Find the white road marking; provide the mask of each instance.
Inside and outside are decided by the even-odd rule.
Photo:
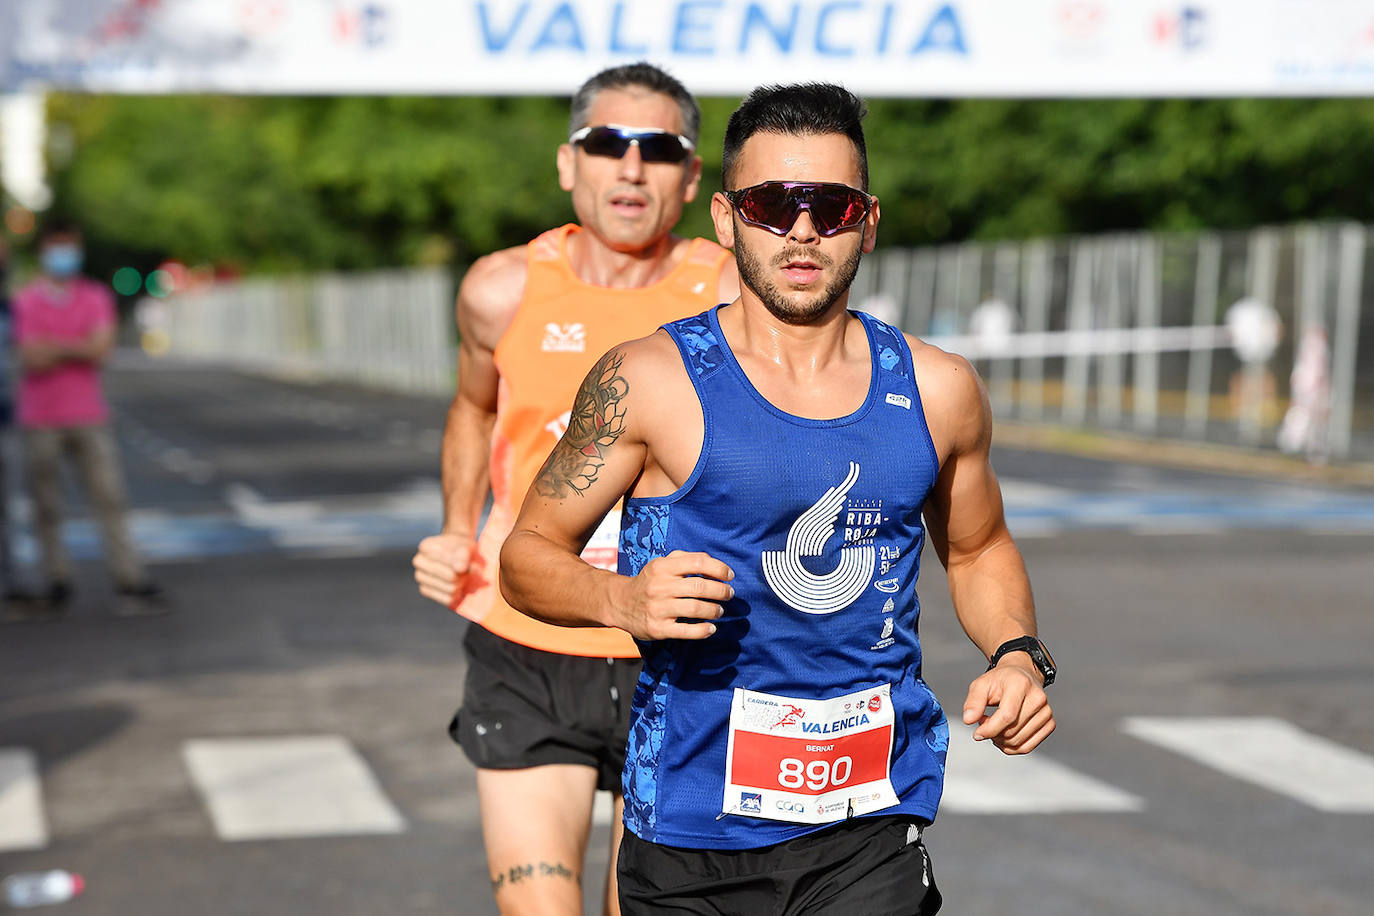
[[[603,790],[595,792],[592,814],[592,824],[599,826],[611,826],[614,814],[614,805],[611,792]]]
[[[1139,797],[1058,763],[1038,750],[1029,755],[1007,756],[989,742],[974,742],[971,730],[957,725],[951,727],[944,794],[940,806],[942,812],[969,814],[1018,814],[1084,812],[1129,812],[1143,810],[1144,802]]]
[[[192,740],[183,744],[183,756],[195,785],[203,796],[219,838],[232,841],[295,837],[398,833],[405,830],[406,822],[380,789],[374,776],[354,749],[343,737],[327,735],[278,738]]]
[[[1122,721],[1125,733],[1167,749],[1237,778],[1328,812],[1374,813],[1374,757],[1305,731],[1280,718],[1258,717],[1131,717]]]
[[[0,748],[0,851],[38,849],[47,845],[49,837],[43,807],[40,783],[35,755],[27,748]]]
[[[1077,494],[1074,490],[1053,485],[1015,478],[999,477],[999,483],[1006,506],[1025,507],[1052,507],[1060,505]]]
[[[1144,517],[1130,525],[1128,530],[1139,535],[1167,536],[1180,535],[1185,536],[1226,534],[1227,528],[1212,518],[1185,516]]]
[[[1008,527],[1017,539],[1047,537],[1052,538],[1062,535],[1065,531],[1065,527],[1057,521],[1031,518],[1008,518]]]

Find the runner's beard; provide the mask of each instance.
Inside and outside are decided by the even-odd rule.
[[[785,248],[772,258],[767,269],[743,241],[740,223],[735,221],[735,254],[742,283],[755,293],[773,316],[787,324],[800,325],[809,324],[825,313],[849,288],[857,273],[862,254],[859,246],[840,264],[839,268],[822,290],[808,295],[797,291],[787,293],[770,276],[770,271],[777,271],[792,260],[808,260],[828,272],[835,264],[835,260],[813,248],[793,245]]]

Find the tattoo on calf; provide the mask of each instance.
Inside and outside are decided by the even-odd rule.
[[[493,894],[508,886],[512,886],[537,877],[549,877],[570,880],[581,885],[580,875],[561,863],[537,862],[513,866],[505,871],[494,874],[491,878]]]
[[[547,498],[562,499],[573,493],[582,495],[595,480],[604,462],[606,452],[624,432],[626,408],[623,401],[628,392],[628,382],[618,373],[624,357],[614,350],[602,357],[584,380],[575,399],[568,427],[536,478],[536,492]]]

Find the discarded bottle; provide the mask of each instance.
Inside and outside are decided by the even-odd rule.
[[[60,869],[39,872],[17,873],[4,878],[0,885],[0,898],[10,907],[18,909],[63,903],[81,893],[84,888],[84,881],[80,875]]]

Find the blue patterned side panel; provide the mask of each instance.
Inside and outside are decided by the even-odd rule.
[[[946,761],[949,742],[949,728],[948,721],[941,715],[935,725],[929,729],[925,736],[925,742],[933,753],[939,765],[942,778],[946,771]]]
[[[669,663],[670,653],[653,653],[648,645],[640,645],[645,655],[645,666],[640,675],[632,705],[639,713],[634,720],[628,740],[626,760],[622,778],[627,826],[639,837],[652,841],[656,830],[657,773],[666,722],[666,710],[669,681],[665,667]],[[619,571],[622,575],[635,576],[649,561],[666,553],[671,505],[629,503],[622,514],[619,559]]]
[[[649,561],[667,553],[666,547],[671,505],[665,504],[644,504],[629,502],[622,513],[619,547],[618,571],[621,575],[636,576]]]
[[[702,377],[719,367],[725,360],[719,343],[708,322],[707,312],[700,315],[676,321],[667,326],[672,334],[676,337],[685,354],[695,376]]]
[[[889,325],[870,317],[866,319],[873,336],[880,367],[886,371],[892,372],[902,377],[908,377],[907,362],[903,357],[906,342],[902,339],[901,332]]]
[[[658,773],[667,720],[666,711],[669,680],[667,671],[649,669],[658,667],[648,663],[637,684],[633,707],[641,711],[634,719],[628,738],[626,758],[622,779],[627,827],[638,837],[653,842],[656,837],[658,811],[657,806]],[[665,664],[667,657],[666,652],[658,657],[659,665]]]

